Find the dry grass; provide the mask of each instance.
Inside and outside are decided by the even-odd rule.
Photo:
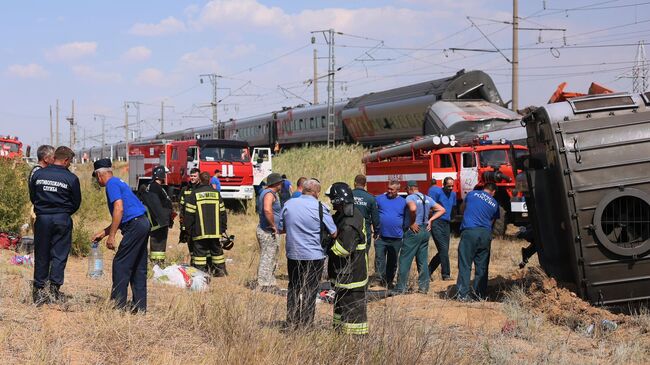
[[[515,267],[522,242],[507,240],[494,240],[490,270],[490,288],[497,300],[474,303],[460,303],[445,299],[445,294],[454,282],[433,281],[429,295],[416,294],[369,302],[370,336],[354,338],[338,334],[330,329],[331,305],[318,304],[315,328],[309,331],[285,333],[279,328],[285,316],[285,298],[249,290],[243,285],[256,275],[258,249],[254,231],[256,220],[253,215],[237,214],[229,216],[230,233],[237,236],[235,248],[227,252],[229,277],[213,280],[208,291],[196,294],[149,281],[149,312],[145,315],[128,315],[112,310],[109,301],[111,251],[105,252],[105,276],[97,280],[87,279],[85,258],[70,258],[63,289],[73,298],[65,305],[51,305],[38,309],[30,304],[31,268],[8,265],[9,252],[0,252],[0,356],[4,363],[74,364],[248,364],[343,363],[366,364],[553,364],[642,363],[650,360],[649,317],[647,309],[630,318],[613,335],[592,338],[533,313],[518,278],[522,275]],[[356,147],[345,147],[332,152],[319,148],[286,152],[276,159],[276,170],[286,173],[294,180],[301,175],[321,177],[324,185],[338,180],[349,181],[359,170],[357,163],[362,151]],[[187,261],[187,247],[178,243],[178,227],[170,232],[167,261]],[[101,215],[86,224],[91,231],[105,223],[106,205],[96,207]],[[286,261],[281,253],[278,274],[280,285],[286,285]],[[458,239],[453,237],[451,253],[452,274],[456,275],[456,251]],[[516,331],[505,331],[503,326],[514,321]],[[337,158],[336,163],[329,162],[324,155]]]

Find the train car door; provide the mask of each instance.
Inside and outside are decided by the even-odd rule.
[[[272,147],[274,145],[277,140],[277,127],[276,123],[277,117],[277,113],[273,113],[272,115],[272,119],[268,122],[267,121],[268,142],[268,146]]]

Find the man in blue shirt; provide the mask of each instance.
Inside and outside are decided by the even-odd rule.
[[[73,223],[71,217],[78,209],[81,203],[81,194],[79,178],[67,169],[75,156],[73,152],[69,147],[61,146],[56,149],[52,163],[34,172],[30,180],[30,198],[33,205],[36,218],[34,226],[34,262],[33,301],[36,306],[40,306],[51,301],[62,302],[67,298],[59,289],[64,281],[64,273],[72,242]],[[45,285],[49,283],[49,294]]]
[[[379,214],[380,225],[380,229],[375,238],[375,274],[379,279],[381,284],[389,289],[393,289],[393,282],[397,268],[397,259],[402,245],[404,217],[406,204],[405,199],[398,195],[401,183],[397,180],[391,180],[388,184],[387,192],[376,197]]]
[[[93,237],[93,242],[98,242],[107,236],[106,247],[112,250],[116,249],[115,238],[118,228],[121,230],[123,236],[113,260],[112,269],[112,284],[111,299],[115,301],[116,309],[129,310],[133,313],[146,312],[147,304],[147,291],[146,287],[147,271],[147,241],[149,236],[150,224],[145,214],[145,207],[133,193],[128,185],[120,179],[113,176],[111,160],[107,159],[95,160],[93,176],[97,178],[99,185],[106,188],[106,192],[108,207],[112,217],[112,223]],[[130,283],[133,295],[132,308],[127,308],[127,290]]]
[[[433,186],[429,189],[428,194],[432,199],[442,205],[446,212],[438,219],[434,220],[431,226],[431,234],[438,252],[433,256],[428,265],[430,277],[439,265],[441,269],[442,280],[451,280],[449,256],[450,234],[450,226],[453,208],[456,204],[456,194],[453,190],[454,184],[454,179],[450,177],[446,177],[443,181],[443,187],[441,188],[435,185],[435,180],[432,181]]]
[[[281,203],[283,205],[291,198],[293,191],[292,185],[290,180],[288,180],[286,175],[284,174],[281,176],[283,180],[280,191],[279,192]]]
[[[475,271],[473,286],[474,295],[480,299],[485,298],[487,288],[489,260],[492,236],[492,227],[495,220],[499,218],[499,205],[494,196],[497,188],[494,183],[486,183],[482,191],[475,190],[468,193],[461,208],[463,212],[463,220],[461,226],[461,237],[458,249],[458,260],[459,272],[457,281],[458,299],[462,301],[470,300],[470,280],[472,263],[474,263]]]
[[[304,180],[305,181],[308,179],[305,177],[300,177],[297,181],[297,190],[292,193],[291,198],[297,198],[301,196],[302,194]]]
[[[210,180],[210,183],[213,189],[218,190],[216,191],[221,192],[221,186],[219,177],[220,175],[220,169],[215,169],[214,174]]]
[[[426,294],[429,288],[429,276],[427,267],[429,231],[432,222],[436,220],[445,213],[445,209],[430,197],[420,193],[416,181],[411,180],[407,182],[407,186],[409,194],[406,199],[407,207],[406,224],[408,224],[408,228],[404,234],[404,241],[399,256],[399,268],[398,283],[395,291],[397,295],[406,293],[411,265],[415,257],[419,275],[418,280],[418,292]],[[432,210],[434,214],[431,215]]]
[[[286,233],[286,251],[289,280],[287,300],[287,325],[292,329],[310,326],[313,322],[315,313],[315,302],[319,287],[319,281],[322,275],[326,253],[323,243],[323,234],[328,234],[332,237],[336,236],[337,228],[327,208],[318,201],[321,189],[320,182],[314,178],[306,180],[303,184],[303,194],[298,198],[287,201],[281,212],[279,230]]]

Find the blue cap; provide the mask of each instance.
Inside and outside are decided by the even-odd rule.
[[[94,162],[92,176],[95,177],[96,175],[95,171],[101,168],[111,168],[112,166],[111,160],[107,158],[103,158],[105,159],[100,159]]]
[[[410,180],[408,181],[407,182],[407,187],[416,187],[418,186],[416,181],[414,180]]]

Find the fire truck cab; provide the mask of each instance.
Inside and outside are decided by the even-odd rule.
[[[0,136],[0,158],[22,158],[22,142],[19,141],[18,137],[12,136]]]
[[[388,180],[396,179],[401,182],[402,194],[406,194],[406,181],[417,180],[419,190],[426,193],[431,185],[431,178],[436,179],[437,186],[441,186],[446,177],[454,178],[454,190],[457,195],[458,207],[469,191],[493,181],[498,187],[495,197],[502,208],[502,220],[494,230],[503,235],[507,223],[523,224],[528,218],[525,203],[520,202],[515,188],[517,171],[513,171],[516,160],[527,153],[527,147],[512,144],[506,141],[477,140],[467,144],[459,145],[452,139],[446,138],[447,144],[441,142],[442,138],[437,136],[436,143],[427,143],[426,139],[395,146],[391,152],[391,146],[364,157],[369,192],[375,195],[384,194]],[[459,222],[462,218],[457,210],[452,213],[453,220]]]
[[[150,181],[153,168],[159,165],[167,168],[166,184],[172,196],[177,196],[181,188],[189,182],[189,171],[194,168],[198,168],[202,172],[208,172],[212,177],[216,169],[220,169],[221,194],[224,199],[246,200],[254,198],[253,179],[254,164],[251,160],[250,148],[246,141],[201,139],[175,141],[159,140],[155,141],[129,144],[129,183],[132,189],[137,190],[139,186]],[[268,151],[268,159],[270,164],[270,151]],[[261,152],[254,151],[258,156]]]

